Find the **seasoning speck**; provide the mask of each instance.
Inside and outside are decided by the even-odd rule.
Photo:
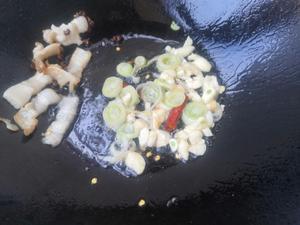
[[[167,205],[166,203],[167,207],[170,207],[176,205],[178,201],[178,198],[176,197],[172,197],[169,201],[168,199]]]
[[[91,181],[92,186],[93,185],[97,184],[98,180],[97,178],[92,178]]]
[[[116,51],[121,51],[121,48],[120,47],[116,47]]]
[[[111,40],[115,43],[118,44],[120,44],[124,39],[122,35],[114,35]]]
[[[220,86],[220,93],[223,93],[225,90],[225,86]]]
[[[170,27],[173,31],[177,31],[181,29],[180,28],[173,20],[170,26]]]
[[[65,31],[64,29],[64,34],[66,35],[70,35],[71,32],[70,29],[66,29]]]
[[[155,161],[159,161],[161,157],[159,156],[161,155],[156,155],[154,158]]]
[[[146,203],[144,199],[140,199],[138,203],[139,208],[140,207],[144,207]]]
[[[148,158],[152,156],[152,152],[147,152],[146,155],[147,159]]]

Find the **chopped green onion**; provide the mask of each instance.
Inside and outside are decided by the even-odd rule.
[[[170,26],[170,27],[173,31],[177,31],[181,29],[180,28],[173,20]]]
[[[204,117],[207,112],[207,110],[206,105],[202,102],[189,102],[184,109],[182,117],[183,122],[187,125],[189,125],[197,121],[203,117]]]
[[[103,118],[107,126],[114,130],[118,129],[126,120],[126,116],[127,116],[126,110],[122,103],[121,103],[117,101],[110,101],[103,111]]]
[[[165,70],[176,69],[179,65],[181,61],[179,57],[175,55],[170,53],[165,53],[167,54],[160,55],[158,58],[157,63],[157,67],[160,72],[164,71]]]
[[[172,152],[175,152],[177,150],[178,146],[177,140],[175,139],[170,139],[169,141],[169,145]]]
[[[155,83],[162,87],[163,88],[168,90],[172,89],[174,85],[168,83],[167,81],[160,78],[156,79],[155,78],[154,83]]]
[[[146,65],[146,66],[150,66],[151,65],[155,62],[156,62],[159,56],[155,56],[149,60],[148,61]]]
[[[135,66],[140,67],[142,67],[146,65],[146,58],[143,56],[137,56],[134,61],[135,65]]]
[[[159,102],[162,97],[162,91],[161,87],[153,82],[147,82],[143,87],[141,91],[141,95],[142,99],[146,102],[153,103]]]
[[[164,102],[166,105],[173,108],[182,105],[185,100],[185,94],[183,90],[179,89],[174,89],[165,93]]]
[[[207,103],[217,98],[218,94],[216,90],[214,88],[210,87],[204,87],[203,89],[203,93],[202,98],[205,103]]]
[[[124,140],[128,140],[136,138],[139,136],[139,132],[136,128],[133,123],[124,123],[117,131],[117,139],[121,141]]]
[[[102,92],[102,93],[105,97],[112,98],[117,97],[122,89],[123,86],[123,82],[120,78],[116,77],[108,77],[105,81],[103,85]]]
[[[136,76],[140,70],[146,67],[147,66],[147,62],[145,57],[141,56],[137,56],[134,60],[134,65],[132,73],[132,76]]]
[[[133,72],[133,68],[131,64],[130,63],[122,62],[123,63],[118,64],[116,68],[116,69],[118,73],[119,74],[124,77],[127,77],[132,76]]]
[[[173,108],[168,106],[163,102],[160,102],[158,105],[158,107],[163,109],[167,111],[171,110]]]
[[[125,87],[121,90],[120,97],[123,101],[127,102],[128,103],[124,105],[133,106],[139,103],[139,96],[136,90],[133,86],[130,85]],[[125,99],[125,101],[124,98],[128,98],[128,100]]]

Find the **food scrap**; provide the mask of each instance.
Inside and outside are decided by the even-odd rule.
[[[19,129],[16,125],[11,122],[11,120],[1,117],[0,118],[0,122],[3,122],[8,130],[15,132],[19,130]]]
[[[180,28],[173,20],[170,26],[170,27],[173,31],[177,31],[181,29]]]

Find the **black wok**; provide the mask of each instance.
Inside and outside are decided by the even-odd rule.
[[[40,144],[40,133],[44,131],[48,123],[47,116],[42,116],[39,127],[31,139],[25,139],[21,133],[11,134],[1,126],[0,133],[0,224],[37,225],[53,224],[58,225],[79,224],[215,224],[300,224],[300,104],[300,2],[296,0],[279,0],[251,1],[235,0],[219,1],[215,0],[155,1],[119,1],[115,0],[105,1],[68,1],[22,1],[0,1],[0,92],[33,74],[30,64],[34,42],[41,39],[41,31],[53,23],[58,24],[68,20],[77,10],[84,10],[96,21],[91,37],[92,44],[103,38],[111,38],[113,35],[132,32],[179,40],[183,40],[183,33],[174,33],[167,27],[173,19],[194,39],[199,50],[214,61],[219,78],[227,87],[227,93],[221,98],[226,107],[225,114],[215,131],[215,135],[205,156],[186,164],[175,164],[162,170],[158,164],[157,169],[142,176],[128,179],[110,169],[103,169],[91,160],[80,154],[66,141],[55,150]],[[11,117],[15,111],[3,98],[0,102],[0,112],[2,116]],[[137,203],[140,198],[145,198],[147,205],[143,208],[138,208]],[[98,177],[98,184],[91,187],[90,182],[91,177]],[[101,84],[100,80],[98,84],[100,90]]]

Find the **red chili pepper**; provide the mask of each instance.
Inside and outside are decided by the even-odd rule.
[[[184,103],[181,105],[172,109],[170,112],[166,122],[164,126],[164,129],[169,132],[173,131],[177,126],[177,124],[180,118],[184,108],[187,103],[188,99],[186,96]]]

